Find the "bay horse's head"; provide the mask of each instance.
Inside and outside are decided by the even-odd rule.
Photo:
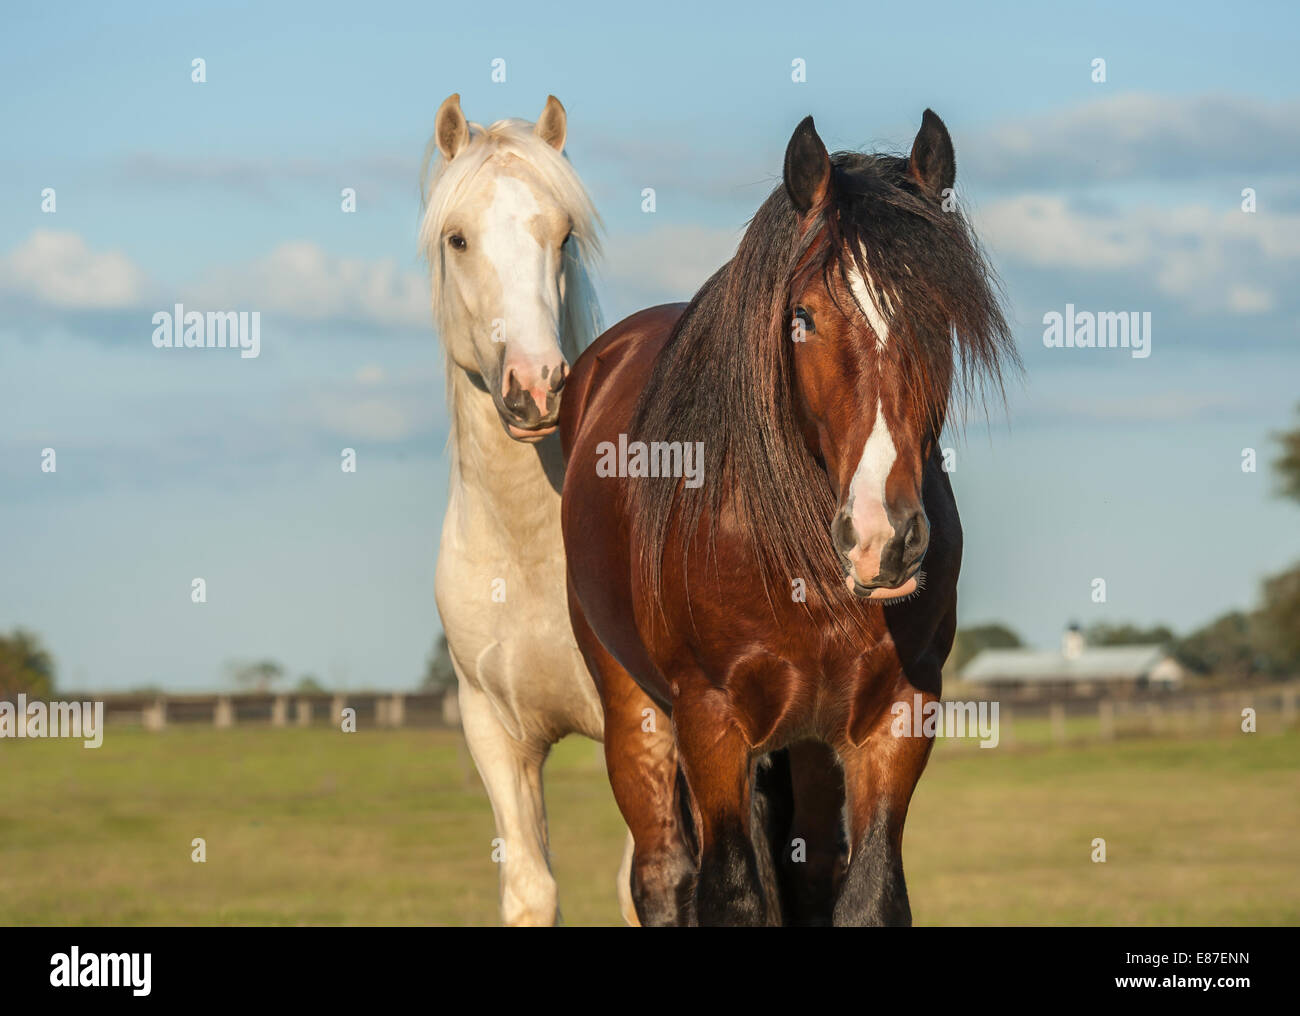
[[[598,310],[586,276],[585,257],[596,250],[595,213],[575,172],[563,155],[567,126],[565,108],[551,95],[536,125],[520,120],[501,120],[485,128],[467,121],[455,93],[438,108],[429,156],[435,147],[441,156],[426,197],[420,240],[431,266],[435,314],[450,361],[473,376],[492,397],[507,433],[518,441],[535,442],[554,431],[569,363],[598,332]]]
[[[936,451],[956,373],[996,365],[1005,348],[1006,328],[981,255],[954,201],[955,157],[949,133],[938,116],[927,109],[908,158],[841,153],[829,156],[809,116],[794,130],[785,155],[784,188],[799,221],[787,309],[793,344],[793,384],[796,416],[807,447],[826,470],[837,503],[829,533],[849,591],[862,598],[889,601],[916,591],[931,532],[922,500],[923,473]]]

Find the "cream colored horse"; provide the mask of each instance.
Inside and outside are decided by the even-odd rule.
[[[485,128],[467,121],[454,94],[439,109],[424,171],[436,145],[440,158],[428,186],[420,237],[431,268],[435,319],[445,348],[452,449],[450,493],[437,564],[436,598],[459,683],[459,703],[465,737],[488,792],[496,820],[503,918],[510,925],[555,924],[559,916],[556,885],[549,864],[541,769],[552,745],[571,732],[601,740],[604,722],[599,697],[572,635],[567,608],[559,492],[564,470],[556,425],[561,389],[570,363],[601,330],[599,307],[589,281],[585,260],[598,252],[597,215],[563,151],[567,131],[565,109],[552,95],[536,124],[506,119]],[[619,892],[624,914],[632,915],[625,857]]]

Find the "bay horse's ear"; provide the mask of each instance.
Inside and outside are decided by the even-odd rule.
[[[460,93],[453,93],[441,104],[436,115],[434,133],[437,145],[444,158],[450,161],[468,144],[470,136],[468,124],[460,106]]]
[[[955,155],[951,139],[944,123],[933,111],[927,108],[924,112],[921,126],[913,144],[909,161],[909,172],[927,193],[936,198],[941,197],[944,191],[951,188],[955,181]]]
[[[535,133],[544,141],[558,151],[563,151],[566,138],[567,126],[567,117],[564,107],[554,95],[548,95],[546,105],[535,126]]]
[[[829,193],[831,177],[831,167],[828,153],[814,126],[812,115],[804,118],[795,129],[787,146],[784,163],[784,185],[791,202],[800,214],[805,214],[825,201]]]

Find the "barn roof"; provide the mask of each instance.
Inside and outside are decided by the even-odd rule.
[[[1076,656],[1066,656],[1058,651],[1043,651],[1028,649],[987,649],[980,652],[970,661],[961,673],[961,679],[975,681],[1085,681],[1134,679],[1148,674],[1167,655],[1162,645],[1088,646]]]

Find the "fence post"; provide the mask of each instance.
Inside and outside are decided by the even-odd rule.
[[[283,695],[277,695],[272,704],[271,721],[272,727],[283,727],[287,725],[287,697]]]
[[[1115,728],[1114,705],[1111,700],[1103,698],[1099,700],[1098,709],[1099,737],[1103,740],[1109,741],[1115,739]]]
[[[143,711],[142,719],[144,728],[150,731],[161,731],[166,727],[167,719],[166,701],[162,696],[158,696],[152,705],[146,707]]]
[[[1066,716],[1064,704],[1054,701],[1049,708],[1052,741],[1057,745],[1064,745],[1066,741]]]
[[[214,710],[214,725],[218,728],[228,728],[234,725],[235,719],[233,705],[229,696],[219,696],[216,702]]]
[[[343,710],[346,706],[346,697],[342,695],[336,695],[332,698],[331,705],[331,723],[336,727],[340,727],[342,722],[342,714]]]
[[[442,718],[445,725],[450,728],[459,728],[461,724],[458,696],[455,688],[444,692],[442,698]]]
[[[1297,712],[1297,693],[1294,684],[1285,687],[1282,692],[1282,710],[1281,715],[1283,728],[1287,729],[1295,723]]]
[[[309,726],[312,721],[312,704],[308,699],[299,698],[296,702],[296,722],[298,726],[303,727]]]

